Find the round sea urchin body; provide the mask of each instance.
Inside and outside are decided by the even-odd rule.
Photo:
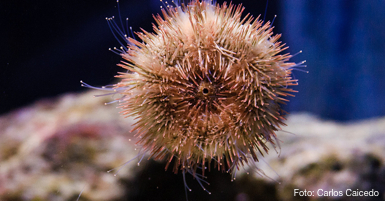
[[[174,159],[174,172],[180,169],[194,171],[198,167],[209,166],[212,161],[219,170],[236,170],[239,166],[258,160],[257,153],[268,152],[267,142],[274,146],[277,141],[275,132],[283,125],[284,113],[280,105],[286,101],[285,96],[292,96],[289,86],[298,84],[291,77],[291,68],[296,64],[288,62],[290,54],[280,54],[286,47],[278,41],[281,35],[273,35],[270,24],[248,16],[242,18],[243,6],[226,5],[215,5],[207,1],[193,1],[188,4],[162,10],[163,16],[155,16],[154,34],[144,31],[138,34],[142,42],[129,38],[129,49],[122,53],[123,61],[119,65],[129,71],[120,75],[121,81],[115,86],[124,97],[120,100],[123,115],[136,116],[137,120],[133,129],[137,131],[138,143],[156,159],[168,159],[168,164]]]

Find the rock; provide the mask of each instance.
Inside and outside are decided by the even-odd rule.
[[[265,159],[271,167],[270,169],[266,163],[261,163],[259,167],[268,175],[273,179],[282,182],[278,187],[280,190],[280,197],[284,200],[297,200],[298,196],[293,198],[294,194],[293,188],[314,191],[314,197],[307,197],[311,199],[334,200],[385,200],[385,168],[384,164],[385,160],[385,118],[372,119],[359,122],[341,123],[321,120],[309,114],[294,114],[289,116],[287,123],[288,125],[284,130],[290,131],[290,133],[279,131],[278,135],[282,141],[281,146],[280,155],[269,154]],[[371,191],[373,188],[379,195],[375,197],[363,196],[353,197],[346,197],[352,192],[347,189],[365,191]],[[342,191],[342,196],[323,196],[325,191],[333,191]]]
[[[135,145],[131,141],[132,136],[129,131],[133,120],[121,117],[114,105],[103,105],[109,101],[109,97],[94,98],[92,94],[101,94],[93,91],[82,94],[68,94],[53,100],[42,100],[28,107],[20,109],[0,117],[0,200],[76,200],[77,195],[83,190],[83,197],[92,200],[111,200],[123,195],[122,188],[116,187],[120,177],[128,177],[129,167],[122,169],[116,177],[111,173],[105,172],[122,164],[128,159],[136,156]]]
[[[135,139],[130,131],[134,120],[130,118],[122,118],[115,104],[103,105],[112,99],[106,95],[95,99],[93,94],[100,94],[100,91],[91,91],[81,94],[69,94],[53,99],[42,100],[28,107],[22,108],[0,117],[0,200],[50,200],[55,201],[76,200],[82,190],[81,200],[186,200],[185,195],[182,174],[175,175],[171,169],[164,171],[164,164],[147,159],[140,151],[140,147],[135,146]],[[213,193],[209,196],[190,175],[186,175],[187,185],[194,190],[188,193],[189,200],[254,200],[258,199],[275,200],[384,200],[385,182],[385,118],[372,119],[359,122],[341,123],[321,120],[314,116],[303,113],[288,115],[287,126],[277,134],[281,142],[276,154],[273,149],[255,165],[267,175],[261,177],[250,169],[244,168],[252,174],[248,175],[242,170],[234,182],[230,182],[230,175],[212,170],[207,175],[207,180],[211,185],[203,185]],[[377,191],[379,195],[372,197],[346,197],[347,188],[353,191]],[[315,195],[311,197],[294,196],[294,189],[314,191]],[[329,195],[321,197],[317,194],[320,189]],[[343,191],[343,196],[329,196],[338,191]],[[131,159],[135,160],[121,167],[120,166]],[[118,168],[109,173],[112,168]],[[136,164],[141,161],[139,168]]]

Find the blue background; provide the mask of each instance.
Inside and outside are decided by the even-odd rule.
[[[297,0],[293,1],[282,1],[280,5],[282,13],[281,18],[282,22],[283,40],[295,51],[302,48],[303,54],[299,56],[307,60],[309,74],[294,73],[299,80],[298,95],[288,105],[289,111],[309,111],[328,119],[345,120],[360,119],[381,116],[385,114],[385,25],[385,1],[375,0],[366,1],[362,0],[324,0],[320,1],[312,0]]]

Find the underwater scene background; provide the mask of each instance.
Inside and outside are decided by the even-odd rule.
[[[104,106],[113,99],[107,96],[94,99],[93,95],[104,93],[81,87],[78,81],[82,80],[94,86],[102,86],[118,82],[114,76],[122,69],[116,65],[122,58],[107,49],[120,46],[112,34],[105,20],[106,17],[119,16],[116,1],[17,1],[0,2],[1,47],[0,90],[0,200],[75,200],[83,189],[81,200],[186,200],[182,175],[173,173],[171,168],[164,170],[165,163],[144,158],[138,167],[138,160],[132,161],[118,171],[106,172],[136,157],[140,148],[135,145],[135,139],[130,131],[135,120],[121,117],[115,104]],[[234,4],[242,3],[245,8],[244,14],[250,13],[270,21],[274,20],[274,33],[283,33],[280,39],[290,47],[287,51],[293,54],[303,51],[291,60],[297,63],[306,60],[306,67],[292,71],[299,84],[292,88],[299,91],[284,107],[289,113],[287,122],[288,126],[277,132],[281,147],[276,153],[273,149],[255,165],[268,176],[261,176],[255,173],[246,174],[247,170],[241,171],[235,182],[230,182],[230,175],[213,170],[207,174],[209,196],[190,175],[186,175],[187,184],[194,190],[188,193],[188,200],[228,200],[243,201],[260,199],[265,200],[385,200],[385,103],[385,36],[385,1],[339,0],[270,0],[266,10],[266,0],[232,0]],[[154,0],[131,1],[120,0],[120,11],[123,19],[129,18],[128,24],[135,33],[142,29],[152,31],[153,14],[160,13],[161,2]],[[357,191],[377,191],[379,196],[351,196]],[[295,191],[314,190],[315,196],[299,196]]]

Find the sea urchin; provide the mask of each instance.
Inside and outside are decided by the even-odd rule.
[[[203,171],[213,163],[215,168],[224,171],[235,171],[244,165],[258,160],[257,153],[268,152],[267,142],[274,146],[278,143],[276,133],[283,124],[285,111],[280,108],[288,100],[284,98],[295,91],[287,87],[298,84],[291,76],[291,70],[296,64],[288,61],[293,55],[280,53],[288,47],[278,41],[280,35],[273,35],[271,24],[250,16],[242,17],[243,7],[225,3],[221,5],[205,1],[194,0],[187,5],[171,6],[162,10],[163,16],[158,15],[154,17],[157,24],[153,26],[154,33],[143,31],[137,34],[142,41],[127,37],[128,47],[123,49],[120,53],[124,60],[118,65],[128,71],[119,74],[120,82],[113,86],[116,92],[123,95],[119,100],[123,115],[136,117],[136,122],[133,129],[139,139],[138,143],[156,159],[164,159],[168,161],[166,169],[174,158],[174,172],[180,170],[194,174],[198,166]]]

